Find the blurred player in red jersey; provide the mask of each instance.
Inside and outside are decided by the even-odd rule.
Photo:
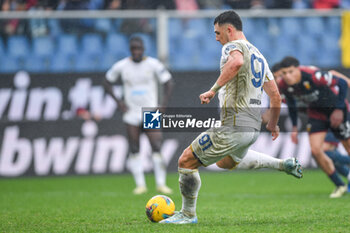
[[[325,139],[328,130],[331,130],[336,137],[340,140],[350,155],[350,123],[347,119],[347,105],[345,100],[348,86],[345,80],[334,75],[330,72],[321,72],[318,68],[314,67],[299,66],[299,61],[293,57],[286,57],[281,61],[280,65],[282,72],[282,79],[279,83],[280,92],[284,95],[288,106],[293,125],[292,140],[296,143],[298,142],[297,137],[298,133],[297,128],[297,115],[298,109],[296,103],[300,103],[305,104],[308,117],[308,128],[310,145],[313,156],[319,165],[337,187],[330,197],[333,198],[342,196],[347,190],[346,186],[340,178],[331,159],[327,157],[323,149],[322,150]]]

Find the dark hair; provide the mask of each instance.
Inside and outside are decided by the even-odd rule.
[[[283,68],[285,68],[293,66],[298,67],[300,65],[299,61],[295,58],[290,56],[288,56],[284,58],[283,59],[280,63],[280,67]]]
[[[280,63],[276,63],[271,67],[271,71],[274,73],[280,70],[281,68],[281,67]]]
[[[220,26],[227,23],[233,25],[238,31],[242,31],[243,29],[242,22],[240,17],[235,11],[231,10],[227,11],[226,11],[217,16],[214,21],[214,25],[217,24]]]
[[[137,42],[141,43],[142,47],[144,44],[142,38],[138,36],[132,36],[129,41],[129,45],[130,44],[135,41],[136,42]]]

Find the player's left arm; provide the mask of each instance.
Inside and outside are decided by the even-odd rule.
[[[339,89],[338,97],[337,99],[335,108],[336,108],[332,113],[330,118],[331,124],[331,125],[333,128],[337,128],[343,121],[344,119],[343,110],[346,106],[345,101],[347,95],[348,83],[343,79],[336,76],[333,76],[333,78],[336,82],[337,85]]]
[[[350,78],[343,74],[335,70],[330,70],[329,72],[333,75],[338,77],[346,81],[349,88],[350,86]]]
[[[281,106],[281,97],[277,86],[275,81],[273,80],[269,80],[271,81],[265,82],[263,86],[264,90],[270,98],[270,99],[269,119],[266,127],[272,134],[273,140],[274,140],[278,137],[279,133],[279,128],[277,124],[279,119]]]
[[[163,84],[163,97],[161,102],[161,106],[162,108],[166,108],[168,105],[169,100],[173,91],[174,83],[175,82],[171,79],[169,80]],[[164,112],[164,109],[163,110]]]
[[[232,50],[230,54],[227,59],[227,61],[223,68],[221,73],[216,82],[210,90],[200,95],[200,99],[202,104],[208,104],[210,101],[215,95],[219,90],[219,89],[235,77],[242,66],[244,62],[243,54],[240,51],[236,50]]]
[[[330,117],[331,127],[336,128],[342,123],[344,118],[343,113],[344,108],[346,107],[345,100],[347,94],[348,84],[345,79],[335,76],[332,72],[328,72],[324,73],[318,70],[315,74],[315,81],[320,85],[326,85],[330,87],[331,88],[335,86],[338,86],[338,90],[337,99],[335,105],[335,109],[332,113]]]
[[[163,86],[163,94],[160,107],[163,108],[162,111],[168,106],[168,103],[173,90],[174,84],[174,82],[170,73],[166,68],[160,61],[156,60],[154,60],[154,66],[156,75],[159,81]]]

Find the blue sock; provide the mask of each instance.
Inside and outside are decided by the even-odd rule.
[[[325,151],[325,153],[326,153],[328,157],[332,159],[334,163],[345,164],[349,165],[350,163],[350,156],[344,155],[343,155],[336,150],[332,150],[334,151]]]
[[[343,176],[347,178],[348,175],[350,170],[348,169],[350,168],[344,165],[338,164],[334,163],[336,164],[334,164],[337,172]]]
[[[343,186],[345,185],[343,181],[341,179],[336,171],[335,171],[330,175],[329,176],[329,177],[333,183],[337,186]]]

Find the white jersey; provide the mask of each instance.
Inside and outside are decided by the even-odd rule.
[[[128,121],[127,118],[138,118],[129,123],[136,125],[141,121],[142,112],[141,114],[142,107],[154,108],[158,106],[158,82],[162,84],[165,83],[171,79],[171,75],[165,67],[159,60],[149,57],[145,57],[141,62],[135,63],[129,56],[117,62],[111,67],[106,74],[106,79],[110,82],[116,82],[120,77],[123,83],[124,99],[129,111],[124,115],[124,121]]]
[[[221,115],[221,120],[223,125],[244,126],[251,127],[260,130],[261,124],[261,115],[260,111],[261,107],[261,99],[264,82],[266,82],[274,79],[267,62],[264,57],[254,45],[245,40],[237,40],[226,43],[223,47],[220,65],[221,72],[229,56],[232,51],[236,50],[240,51],[243,55],[244,62],[237,75],[224,86],[220,89],[219,94],[220,107],[222,108]]]

